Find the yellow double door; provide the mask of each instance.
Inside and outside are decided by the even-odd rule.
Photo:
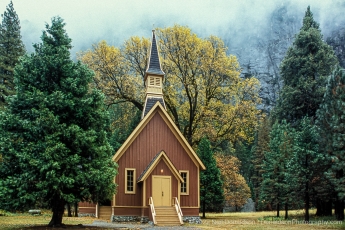
[[[152,179],[152,195],[153,201],[155,206],[170,206],[172,197],[171,196],[171,177],[169,176],[154,176],[153,174]]]

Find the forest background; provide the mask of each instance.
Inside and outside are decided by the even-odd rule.
[[[172,76],[165,79],[165,97],[170,115],[192,146],[196,149],[206,130],[211,146],[221,172],[224,183],[224,195],[229,204],[240,207],[250,196],[256,201],[258,209],[277,209],[277,216],[282,207],[286,209],[304,207],[307,211],[311,205],[317,207],[320,215],[329,215],[329,207],[344,210],[343,172],[344,154],[339,145],[340,153],[334,153],[335,144],[328,145],[319,140],[332,140],[338,137],[325,137],[327,129],[332,130],[332,125],[323,125],[321,117],[327,117],[328,108],[337,107],[322,102],[322,98],[329,89],[328,101],[332,101],[331,80],[328,89],[326,78],[332,75],[334,79],[333,90],[342,78],[342,71],[334,72],[337,61],[344,69],[345,61],[345,19],[341,13],[345,6],[341,1],[336,1],[311,4],[311,23],[305,23],[307,4],[282,1],[273,1],[265,6],[259,6],[257,1],[251,1],[252,5],[237,5],[234,12],[230,7],[220,7],[215,3],[203,7],[216,7],[217,11],[208,10],[203,12],[211,12],[214,20],[207,20],[208,13],[202,16],[199,10],[187,10],[198,8],[195,3],[179,8],[179,13],[173,6],[167,15],[171,18],[178,13],[185,16],[180,17],[171,24],[166,17],[158,19],[153,16],[155,11],[162,9],[153,7],[139,17],[126,22],[122,18],[117,18],[120,25],[110,28],[103,27],[96,24],[108,19],[96,20],[95,15],[88,11],[92,21],[76,29],[68,25],[81,20],[83,14],[77,13],[70,20],[67,15],[73,7],[58,14],[66,20],[66,29],[73,41],[72,58],[81,60],[96,72],[94,86],[105,92],[107,105],[112,117],[112,135],[109,141],[115,150],[119,147],[139,122],[144,93],[144,86],[140,77],[145,69],[149,39],[148,31],[156,27],[162,59],[163,70]],[[324,88],[319,94],[310,96],[317,98],[313,110],[296,109],[298,114],[286,115],[286,111],[295,110],[278,100],[279,95],[283,95],[283,90],[293,75],[283,68],[282,62],[288,58],[287,50],[292,46],[303,27],[311,27],[320,33],[320,47],[327,43],[333,50],[328,67],[315,72],[318,80],[324,77],[323,81],[318,81],[312,86]],[[22,38],[28,53],[32,51],[31,44],[38,36],[35,22],[21,19],[22,34]],[[189,47],[196,47],[188,58],[181,59],[179,64],[173,59],[183,55],[177,52],[172,53],[169,44],[187,51]],[[134,14],[139,9],[139,5],[127,10],[120,2],[116,2],[120,17],[126,14]],[[187,68],[185,72],[196,70],[203,73],[195,78],[183,74],[184,70],[176,70],[179,65]],[[210,62],[199,58],[201,53],[214,57],[218,61]],[[183,44],[176,44],[176,35],[183,36]],[[208,74],[209,66],[216,66],[215,74]],[[17,14],[21,17],[21,5],[18,1]],[[339,166],[332,170],[332,162],[339,162]],[[105,60],[103,68],[97,65],[101,59]],[[193,57],[203,68],[193,65]],[[89,36],[84,35],[90,30],[94,32]],[[327,174],[316,174],[320,169]],[[203,18],[197,22],[191,19],[196,18]],[[42,16],[50,10],[42,10]],[[333,171],[335,176],[335,181],[331,180]],[[344,219],[343,214],[339,216],[339,211],[337,218]],[[276,194],[269,189],[276,188]],[[298,183],[295,178],[303,178]],[[154,1],[146,5],[155,5]],[[312,144],[315,148],[303,144]],[[334,118],[336,123],[343,123]],[[295,48],[299,48],[298,44],[294,44]],[[322,167],[312,169],[316,165]],[[246,13],[239,15],[245,9]],[[322,161],[326,164],[318,165]],[[335,189],[331,188],[336,183]],[[54,8],[54,4],[48,6]],[[203,82],[207,78],[209,82]]]

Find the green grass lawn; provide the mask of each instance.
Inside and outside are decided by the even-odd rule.
[[[52,215],[53,214],[49,211],[42,211],[42,215],[33,215],[26,213],[18,213],[14,214],[10,213],[2,213],[0,210],[0,229],[22,229],[29,228],[36,229],[39,227],[47,226],[51,219]],[[77,226],[80,224],[91,224],[95,219],[96,218],[86,217],[63,217],[63,223],[67,225],[73,225]]]
[[[315,210],[311,210],[311,216],[310,220],[313,224],[307,224],[303,223],[304,217],[303,219],[304,212],[301,210],[289,212],[289,218],[286,222],[283,218],[276,218],[276,212],[263,212],[241,213],[206,213],[206,218],[202,220],[203,224],[186,224],[186,226],[194,227],[202,229],[254,229],[258,230],[271,229],[297,229],[301,230],[308,229],[345,229],[345,222],[335,223],[334,217],[315,217]],[[45,229],[51,218],[51,211],[43,211],[41,215],[32,216],[32,215],[24,213],[10,214],[12,213],[6,213],[1,216],[1,210],[0,213],[0,229],[8,230],[13,229]],[[89,217],[64,217],[63,222],[68,228],[79,229],[97,229],[95,228],[83,228],[79,225],[90,224],[97,219]],[[285,216],[283,211],[279,214],[283,217]]]

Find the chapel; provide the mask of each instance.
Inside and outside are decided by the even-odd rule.
[[[157,225],[180,225],[187,221],[199,222],[200,196],[200,170],[206,170],[205,166],[174,123],[167,112],[163,94],[163,83],[165,75],[162,69],[154,30],[153,29],[151,44],[148,55],[148,62],[144,79],[146,90],[145,102],[141,117],[141,121],[117,152],[113,155],[113,159],[118,165],[118,174],[114,179],[118,186],[117,190],[109,204],[99,204],[79,203],[79,214],[93,213],[96,217],[109,218],[113,221],[139,221],[144,222],[151,221]]]

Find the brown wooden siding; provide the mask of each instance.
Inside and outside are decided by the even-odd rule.
[[[113,207],[114,211],[114,215],[117,216],[141,216],[141,208],[137,208],[123,207]]]
[[[96,208],[90,207],[82,207],[80,208],[79,206],[78,213],[82,213],[85,214],[83,213],[92,214],[96,214]]]
[[[156,154],[163,150],[167,155],[177,170],[189,170],[190,185],[189,186],[189,196],[181,196],[180,206],[197,207],[198,205],[198,197],[197,193],[198,189],[197,174],[197,167],[167,125],[159,113],[156,113],[124,153],[117,163],[119,166],[119,172],[116,178],[116,183],[118,184],[118,188],[115,200],[115,206],[138,206],[142,205],[142,194],[138,185],[137,187],[135,195],[124,194],[125,186],[124,182],[125,168],[136,168],[136,177],[138,178]],[[177,191],[176,182],[172,188],[174,195]],[[146,184],[147,189],[151,189],[151,184]],[[149,193],[145,196],[149,196],[152,193]],[[176,181],[173,178],[172,181]]]
[[[182,212],[184,216],[199,216],[199,208],[181,208]]]
[[[78,207],[96,207],[96,204],[95,203],[83,202],[79,202],[78,205]]]

